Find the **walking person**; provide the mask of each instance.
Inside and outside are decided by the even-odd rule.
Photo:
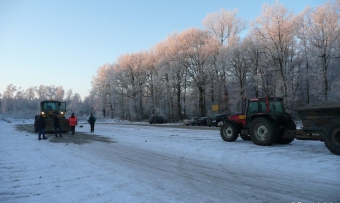
[[[46,124],[44,119],[42,115],[40,115],[39,119],[37,121],[37,128],[39,133],[38,136],[38,140],[41,140],[41,133],[43,136],[43,140],[44,140],[48,139],[45,136],[45,130]]]
[[[76,134],[75,133],[75,126],[76,126],[78,122],[77,118],[74,114],[73,112],[72,114],[67,120],[69,123],[70,128],[71,126],[72,135]]]
[[[94,132],[94,124],[95,126],[96,118],[92,115],[94,114],[91,114],[88,120],[88,124],[89,122],[91,127],[91,132]]]
[[[57,134],[57,129],[59,129],[59,137],[63,137],[62,136],[62,132],[60,123],[59,114],[57,111],[53,117],[54,129],[55,137],[58,137]]]

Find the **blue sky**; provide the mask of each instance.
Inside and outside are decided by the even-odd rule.
[[[0,0],[0,91],[2,95],[9,83],[26,90],[30,86],[48,85],[63,86],[65,91],[72,89],[74,93],[79,93],[82,98],[88,95],[91,88],[92,77],[96,75],[96,70],[102,65],[115,62],[117,57],[126,53],[133,53],[149,49],[175,31],[179,32],[194,27],[203,29],[202,21],[208,13],[215,12],[221,8],[228,9],[238,9],[238,16],[248,20],[255,20],[261,13],[263,3],[272,4],[276,0],[183,0],[162,1],[158,0],[99,0],[93,1],[85,0]],[[299,13],[309,4],[313,9],[327,1],[320,0],[279,0],[285,5],[287,9]]]

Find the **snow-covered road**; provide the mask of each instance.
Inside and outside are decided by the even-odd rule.
[[[288,145],[276,145],[269,147],[256,146],[249,141],[238,140],[233,143],[222,142],[218,130],[201,130],[195,127],[191,129],[119,124],[96,124],[95,135],[89,134],[89,127],[86,123],[83,128],[76,128],[77,134],[73,137],[69,134],[64,134],[64,138],[56,138],[52,135],[48,135],[49,139],[38,141],[36,133],[18,130],[15,124],[0,122],[0,202],[269,202],[340,202],[340,157],[330,153],[323,143],[318,141],[301,141],[297,140]]]

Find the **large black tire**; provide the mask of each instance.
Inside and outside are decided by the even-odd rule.
[[[278,135],[277,125],[271,120],[269,118],[263,117],[258,117],[253,120],[250,127],[250,136],[253,143],[257,145],[265,146],[269,146],[273,144],[277,139]]]
[[[276,143],[281,144],[288,144],[292,142],[293,140],[294,142],[294,138],[285,138],[281,137],[283,136],[285,131],[288,130],[296,130],[296,125],[294,121],[293,120],[289,120],[289,121],[285,123],[283,127],[279,130],[279,136],[276,142]]]
[[[238,137],[238,133],[234,124],[230,122],[224,122],[226,123],[222,126],[221,126],[220,130],[220,134],[223,140],[229,142],[234,142]]]
[[[333,154],[340,155],[340,123],[336,123],[332,122],[325,127],[324,132],[324,141],[325,145]]]

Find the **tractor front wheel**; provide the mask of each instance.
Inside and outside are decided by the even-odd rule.
[[[273,144],[277,139],[278,132],[276,124],[268,118],[264,117],[258,117],[253,120],[250,127],[250,137],[253,143],[257,145],[265,146],[269,146]]]
[[[238,135],[237,131],[233,123],[229,122],[224,122],[226,123],[222,126],[221,126],[220,130],[220,134],[223,140],[229,142],[233,142],[237,139]]]

